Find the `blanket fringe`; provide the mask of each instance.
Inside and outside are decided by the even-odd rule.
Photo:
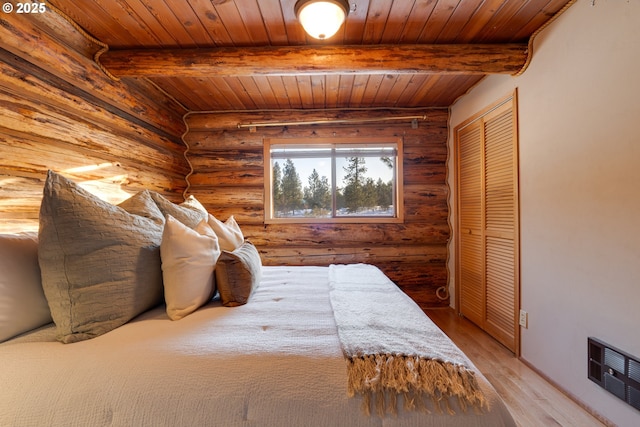
[[[405,409],[429,412],[425,403],[425,399],[432,401],[437,412],[456,413],[449,403],[449,398],[457,398],[460,408],[466,412],[469,407],[481,410],[487,406],[486,400],[478,384],[474,372],[465,367],[448,362],[414,356],[383,354],[376,354],[348,358],[348,396],[363,395],[365,412],[370,415],[371,404],[375,404],[375,412],[380,416],[397,413],[397,395],[402,393]],[[388,396],[389,402],[384,396]]]

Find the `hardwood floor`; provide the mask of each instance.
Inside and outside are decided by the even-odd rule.
[[[606,425],[599,421],[517,358],[508,350],[465,318],[457,316],[451,308],[424,309],[427,315],[461,348],[492,384],[504,401],[520,427],[562,426],[601,427]]]

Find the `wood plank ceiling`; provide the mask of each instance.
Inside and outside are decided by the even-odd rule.
[[[524,66],[527,55],[527,44],[532,34],[572,1],[564,0],[349,0],[351,9],[344,25],[334,37],[323,42],[307,37],[294,14],[294,0],[50,0],[49,4],[62,11],[92,36],[109,46],[110,51],[101,56],[105,68],[124,78],[147,78],[177,100],[189,111],[217,111],[291,109],[368,108],[414,108],[447,107],[489,72],[513,73]]]

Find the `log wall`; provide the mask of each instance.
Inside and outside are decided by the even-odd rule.
[[[188,157],[194,168],[189,189],[209,210],[223,220],[234,214],[246,237],[256,243],[266,265],[327,265],[331,263],[365,262],[377,265],[421,305],[428,307],[449,305],[436,297],[435,290],[447,283],[447,243],[449,236],[446,173],[448,111],[443,109],[423,111],[427,119],[414,130],[407,122],[361,123],[346,125],[316,125],[262,128],[255,132],[237,128],[237,123],[249,121],[370,118],[387,112],[371,111],[308,113],[190,114],[187,119],[189,131],[185,138],[190,148]],[[100,197],[116,203],[143,188],[159,191],[172,200],[180,201],[189,167],[183,156],[185,148],[180,138],[185,128],[182,117],[186,111],[144,79],[111,80],[93,62],[92,57],[99,48],[53,11],[40,15],[4,14],[0,27],[0,232],[37,230],[42,188],[47,169],[55,170],[82,184]],[[263,139],[294,137],[356,137],[400,136],[404,140],[404,222],[391,224],[264,224]]]
[[[38,214],[46,170],[52,169],[82,184],[91,191],[106,200],[117,203],[142,188],[153,189],[176,201],[182,200],[181,194],[186,184],[184,180],[188,167],[183,155],[185,148],[180,138],[184,130],[183,109],[144,79],[130,79],[126,82],[110,80],[93,62],[92,57],[100,48],[53,11],[49,10],[42,15],[3,14],[0,27],[0,233],[38,229]]]
[[[327,265],[331,263],[371,263],[379,267],[419,304],[425,307],[446,306],[449,300],[439,300],[435,294],[437,288],[447,284],[447,243],[449,236],[446,172],[448,110],[425,110],[426,121],[420,121],[417,129],[412,129],[408,121],[371,124],[285,126],[260,128],[255,132],[238,128],[237,123],[258,122],[274,120],[289,121],[332,118],[330,112],[317,113],[243,114],[221,114],[211,113],[191,114],[186,119],[189,130],[185,138],[190,148],[187,154],[195,172],[190,176],[190,193],[195,195],[211,213],[223,221],[234,214],[245,236],[258,247],[265,265]],[[264,224],[264,182],[263,139],[300,137],[307,138],[398,136],[403,138],[404,199],[405,221],[399,224]],[[332,117],[342,119],[367,118],[388,112],[340,112]]]

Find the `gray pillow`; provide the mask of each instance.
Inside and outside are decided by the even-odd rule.
[[[129,204],[135,207],[135,214],[101,200],[62,176],[49,170],[45,184],[40,214],[39,248],[38,255],[44,292],[56,326],[58,340],[69,343],[96,337],[120,326],[139,314],[163,302],[163,286],[159,248],[162,238],[164,218],[147,192],[138,193]]]
[[[163,226],[165,219],[164,215],[158,207],[152,197],[151,192],[147,190],[143,190],[120,203],[118,206],[131,214],[147,218],[156,223]]]
[[[220,294],[221,301],[224,306],[231,307],[242,305],[247,303],[254,289],[257,288],[261,278],[261,261],[259,253],[253,244],[246,240],[240,247],[233,251],[222,251],[215,268],[216,285]]]

